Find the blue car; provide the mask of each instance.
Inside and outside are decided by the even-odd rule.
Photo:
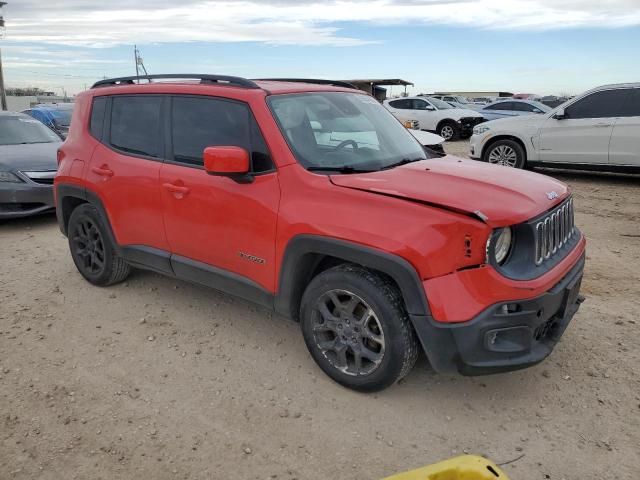
[[[551,111],[551,108],[539,102],[530,100],[508,99],[497,101],[483,107],[479,112],[485,118],[488,120],[493,120],[510,117],[546,113]]]
[[[73,110],[73,103],[68,103],[66,104],[53,104],[37,105],[27,110],[20,112],[35,118],[58,134],[63,140],[67,136]]]

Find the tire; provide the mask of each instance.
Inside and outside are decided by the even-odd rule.
[[[447,141],[454,141],[460,139],[461,131],[459,125],[455,122],[451,120],[445,120],[438,126],[437,133]]]
[[[68,240],[72,258],[78,270],[87,281],[97,286],[108,286],[124,281],[130,273],[131,267],[124,259],[117,255],[105,222],[96,208],[90,204],[86,203],[78,206],[71,214],[68,226]]]
[[[403,298],[394,283],[385,276],[352,264],[343,264],[325,271],[311,280],[302,297],[300,319],[303,336],[310,353],[320,368],[337,383],[354,390],[366,392],[380,391],[392,385],[408,374],[415,364],[418,354],[418,342],[404,305]]]
[[[522,169],[526,167],[526,153],[521,145],[516,141],[507,139],[503,139],[489,145],[485,150],[483,154],[483,160],[488,163]]]

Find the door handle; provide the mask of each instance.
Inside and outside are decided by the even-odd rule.
[[[115,174],[114,173],[111,169],[110,170],[106,164],[101,165],[103,166],[97,167],[92,167],[91,170],[94,173],[100,176],[107,177],[111,177]]]
[[[601,128],[609,127],[613,124],[609,123],[598,123],[594,125],[594,127]]]
[[[191,191],[188,187],[177,185],[170,183],[163,183],[163,187],[169,191],[175,194],[182,196],[187,194]]]

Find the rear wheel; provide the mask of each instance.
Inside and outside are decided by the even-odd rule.
[[[414,365],[418,354],[418,343],[406,311],[401,294],[391,280],[376,273],[355,265],[341,265],[321,273],[311,281],[303,296],[301,306],[301,326],[306,345],[315,361],[326,374],[341,385],[360,391],[378,391],[390,386],[406,375]]]
[[[459,126],[456,122],[449,120],[443,122],[439,125],[437,133],[447,141],[459,140],[461,132]]]
[[[82,204],[73,211],[69,220],[68,229],[69,246],[73,260],[79,272],[91,283],[98,286],[108,286],[122,281],[129,275],[131,268],[124,259],[118,256],[111,242],[103,219],[95,207],[89,204]]]
[[[483,160],[489,163],[521,169],[525,167],[526,161],[526,155],[522,146],[515,141],[507,139],[497,141],[489,146],[485,151],[483,156]]]

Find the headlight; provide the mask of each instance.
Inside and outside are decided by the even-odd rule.
[[[507,258],[511,249],[512,243],[512,231],[510,227],[497,230],[492,237],[494,242],[493,247],[493,255],[496,263],[499,265],[503,264]]]
[[[22,180],[15,175],[13,173],[9,172],[0,171],[0,182],[17,183],[22,183]]]
[[[490,130],[490,127],[486,125],[482,125],[482,124],[475,127],[474,126],[473,133],[475,135],[479,135],[486,132]]]

